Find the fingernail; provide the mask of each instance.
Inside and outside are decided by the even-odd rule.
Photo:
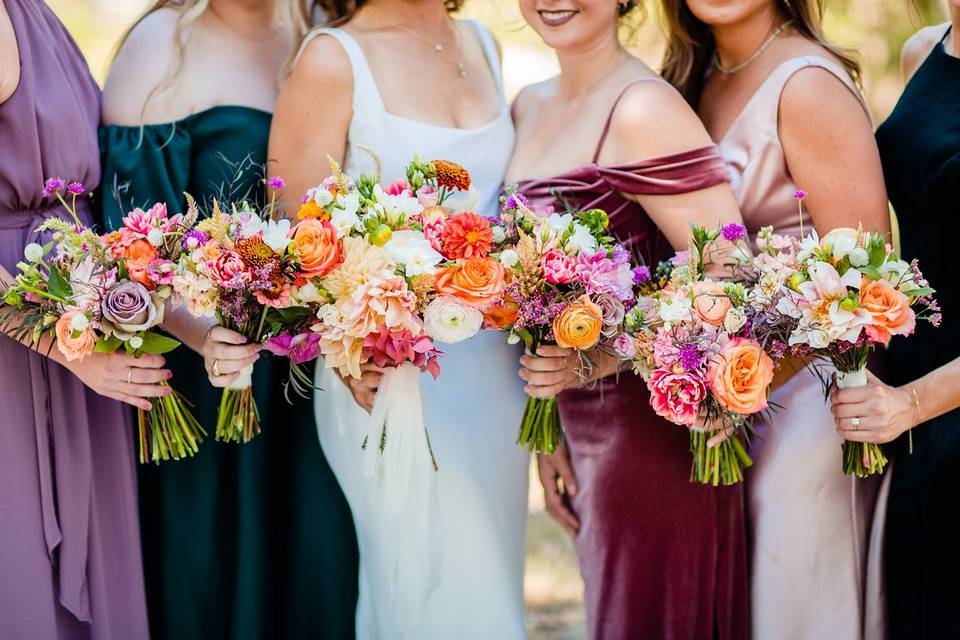
[[[173,390],[171,387],[164,387],[163,389],[163,393],[164,395],[168,395],[172,394]]]
[[[173,375],[172,371],[167,371],[165,374],[165,379],[168,380],[172,379]]]

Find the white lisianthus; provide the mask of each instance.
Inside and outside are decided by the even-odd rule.
[[[659,316],[663,322],[668,324],[688,322],[692,319],[691,313],[692,303],[691,299],[687,295],[669,300],[660,300]]]
[[[742,328],[746,322],[746,317],[744,313],[735,307],[731,307],[727,312],[724,318],[723,325],[724,330],[730,334],[734,334]]]
[[[319,207],[324,208],[328,206],[333,200],[333,196],[329,190],[321,186],[308,189],[307,194]]]
[[[416,197],[403,193],[396,195],[391,195],[386,193],[379,184],[374,186],[374,199],[381,210],[387,223],[392,226],[405,222],[408,218],[421,212],[423,208],[419,201]]]
[[[430,243],[422,233],[414,230],[400,230],[393,232],[390,239],[383,247],[397,263],[403,265],[407,276],[427,275],[435,273],[437,265],[443,260],[443,256],[432,247]]]
[[[567,240],[566,247],[568,253],[585,251],[592,253],[597,250],[598,244],[596,239],[586,227],[578,223],[574,223],[573,227],[574,231],[570,238]]]
[[[358,214],[360,206],[359,194],[352,192],[338,197],[336,206],[332,212],[330,222],[337,231],[338,237],[342,237],[347,234],[352,230],[359,231],[363,229],[363,224]]]
[[[154,228],[149,231],[147,235],[147,239],[149,243],[155,247],[158,247],[162,245],[164,241],[164,234],[160,229]]]
[[[857,247],[858,241],[858,234],[857,230],[850,228],[842,227],[831,230],[821,241],[820,245],[824,250],[828,250],[836,260],[841,260],[846,257]]]
[[[266,227],[265,222],[258,216],[254,212],[239,216],[241,221],[239,234],[241,238],[247,238],[262,234]]]
[[[883,263],[878,270],[890,281],[895,283],[903,279],[910,267],[908,263],[902,260],[890,260]]]
[[[24,256],[28,262],[37,262],[43,258],[43,247],[37,243],[28,243],[24,249]]]
[[[143,344],[143,338],[137,335],[135,335],[130,338],[128,342],[131,347],[135,349],[139,349]]]
[[[71,320],[70,326],[72,331],[77,332],[83,332],[89,325],[89,320],[85,313],[76,313]]]
[[[517,252],[512,249],[507,249],[500,253],[499,260],[504,267],[511,268],[519,262],[519,257]]]
[[[562,214],[552,213],[546,220],[548,229],[558,236],[562,236],[570,227],[574,223],[572,214]]]
[[[289,233],[291,225],[290,219],[284,219],[277,220],[268,220],[264,229],[262,239],[271,249],[277,252],[282,252],[289,242]]]
[[[498,225],[492,226],[492,239],[495,244],[502,243],[506,238],[506,233],[503,227]]]
[[[855,267],[860,267],[869,264],[869,257],[865,249],[857,247],[849,252],[848,257],[851,265]]]
[[[454,344],[472,337],[477,334],[483,324],[483,315],[479,310],[465,305],[452,296],[442,296],[437,298],[428,305],[424,314],[424,328],[427,334],[440,343]]]

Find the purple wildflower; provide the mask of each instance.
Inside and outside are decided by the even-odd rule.
[[[514,209],[519,208],[522,206],[528,206],[528,200],[521,193],[517,192],[512,194],[506,199],[505,204],[505,208],[510,209]]]
[[[645,266],[638,266],[633,269],[633,282],[635,286],[638,286],[648,282],[653,278],[649,267]]]
[[[736,223],[730,223],[721,227],[721,234],[726,241],[731,242],[735,242],[744,238],[747,237],[747,230],[743,225]]]
[[[704,355],[700,348],[694,344],[686,344],[679,349],[678,360],[682,368],[687,372],[691,372],[700,369],[703,365],[704,359]]]
[[[935,327],[940,327],[942,320],[942,313],[934,313],[930,318],[931,324]]]
[[[45,183],[42,193],[42,198],[48,198],[65,188],[66,184],[62,178],[48,178]]]
[[[780,360],[785,356],[788,349],[788,344],[781,340],[774,340],[769,347],[769,356],[775,360]]]
[[[203,245],[207,243],[209,239],[206,233],[202,231],[194,229],[186,232],[183,236],[182,241],[182,245],[184,249],[191,250]]]
[[[271,177],[266,180],[266,185],[272,189],[279,191],[285,188],[285,183],[283,179],[279,177]]]
[[[793,197],[799,200],[803,200],[807,195],[806,191],[798,190],[794,192]]]
[[[83,184],[79,182],[72,182],[67,185],[66,189],[70,193],[76,195],[82,195],[87,192]]]

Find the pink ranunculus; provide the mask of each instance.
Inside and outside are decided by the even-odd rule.
[[[608,256],[606,250],[602,249],[594,253],[582,253],[578,255],[576,269],[579,280],[584,283],[588,293],[594,294],[609,293],[624,301],[633,298],[633,273],[628,262],[620,259],[612,260]]]
[[[411,191],[410,184],[404,179],[397,179],[386,188],[386,193],[389,195],[410,195]]]
[[[428,219],[424,218],[422,223],[425,236],[434,250],[442,254],[443,242],[443,232],[447,218],[444,216],[435,216]]]
[[[676,373],[670,370],[657,369],[652,374],[647,384],[650,394],[650,405],[658,415],[676,424],[690,427],[695,423],[700,411],[700,405],[707,395],[707,390],[704,381],[700,375],[688,372]]]
[[[436,188],[431,185],[425,185],[418,189],[416,196],[422,207],[426,209],[437,205],[439,194]]]
[[[235,251],[225,251],[214,260],[207,263],[208,270],[214,280],[221,285],[234,282],[238,280],[244,282],[249,281],[250,276],[242,259]]]
[[[147,235],[151,229],[158,228],[166,221],[167,211],[165,203],[158,203],[146,211],[136,208],[124,217],[122,221],[123,227],[143,236]]]
[[[558,249],[549,249],[541,258],[541,267],[543,270],[545,279],[549,283],[558,285],[571,283],[577,281],[577,258],[566,254],[562,251]]]
[[[275,355],[282,357],[287,357],[295,364],[301,364],[316,359],[320,354],[320,345],[321,335],[312,331],[295,335],[285,332],[268,340],[264,345],[266,349]]]

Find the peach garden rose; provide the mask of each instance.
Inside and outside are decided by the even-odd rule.
[[[719,353],[712,358],[707,375],[710,388],[720,404],[731,411],[744,415],[756,413],[767,408],[767,390],[773,379],[775,366],[772,360],[757,342],[743,338],[734,338],[725,344]]]

